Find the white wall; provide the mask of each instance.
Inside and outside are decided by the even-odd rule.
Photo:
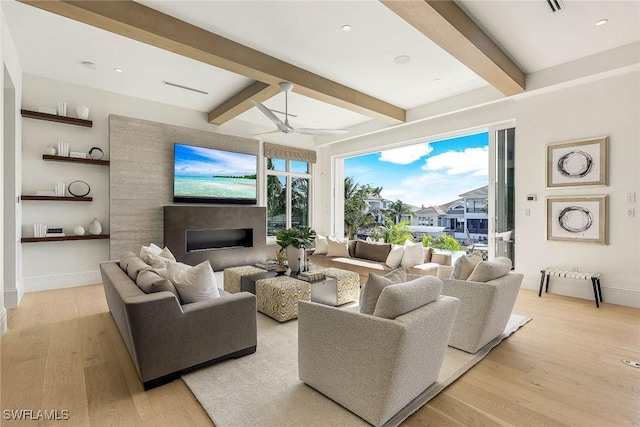
[[[16,307],[23,293],[21,270],[18,266],[21,262],[21,246],[19,242],[19,225],[16,219],[20,216],[21,206],[17,200],[21,185],[21,121],[19,117],[19,108],[21,101],[22,73],[15,47],[7,26],[4,14],[0,9],[0,24],[1,40],[0,57],[2,65],[1,76],[4,95],[0,107],[1,127],[0,132],[3,142],[0,152],[0,164],[3,169],[0,175],[4,178],[1,198],[4,207],[0,211],[0,222],[4,225],[0,231],[1,251],[1,258],[4,262],[0,280],[0,335],[6,328],[5,307]]]
[[[69,183],[75,180],[82,180],[90,184],[93,202],[43,202],[29,201],[23,202],[22,236],[32,236],[34,222],[63,226],[70,235],[76,225],[82,225],[86,230],[93,217],[97,217],[103,225],[103,232],[108,232],[109,216],[109,171],[106,167],[42,161],[42,155],[46,147],[59,141],[69,142],[72,151],[86,151],[96,145],[105,152],[105,159],[109,159],[109,142],[108,115],[114,114],[227,134],[252,137],[252,133],[263,132],[264,128],[237,121],[221,126],[210,125],[207,121],[205,113],[139,99],[30,75],[24,75],[22,109],[37,110],[41,106],[54,108],[60,101],[67,102],[67,115],[75,116],[75,108],[79,103],[89,106],[93,127],[89,128],[30,119],[23,119],[23,144],[22,153],[23,179],[22,192],[29,195],[40,189],[51,189],[57,181]],[[23,258],[22,267],[26,292],[88,284],[101,282],[97,264],[109,258],[108,240],[81,241],[34,243],[23,244]],[[312,149],[312,139],[296,136],[295,140],[280,142]]]
[[[640,307],[640,236],[638,223],[640,202],[640,130],[638,125],[640,116],[640,72],[636,69],[598,80],[594,79],[562,88],[550,88],[488,105],[413,123],[388,131],[350,140],[348,144],[332,144],[320,150],[321,172],[324,176],[332,176],[332,157],[365,151],[419,138],[431,137],[512,120],[516,121],[516,270],[525,274],[523,288],[538,289],[540,270],[548,266],[578,267],[580,271],[598,272],[602,274],[603,295],[605,302]],[[545,144],[605,135],[609,136],[609,186],[564,190],[547,190],[545,183]],[[609,245],[604,246],[545,241],[546,222],[545,196],[572,195],[603,194],[609,195]],[[555,279],[551,281],[550,292],[584,298],[594,298],[590,282]],[[317,210],[315,227],[321,232],[331,232],[331,217],[326,204]],[[321,200],[331,200],[333,189],[326,185],[317,197]],[[635,193],[639,201],[634,204],[625,203],[625,193]],[[636,217],[628,218],[626,212],[627,206],[636,208]],[[537,194],[537,202],[525,202],[526,194]],[[525,207],[531,210],[531,216],[524,216]]]

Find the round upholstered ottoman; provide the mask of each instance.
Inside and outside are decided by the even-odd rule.
[[[241,285],[242,277],[245,276],[261,273],[264,273],[266,270],[253,266],[246,265],[248,266],[231,267],[223,270],[223,280],[224,284],[223,286],[224,290],[230,293],[236,293],[241,292]]]
[[[258,311],[280,322],[298,318],[298,300],[311,301],[311,285],[307,282],[286,276],[272,277],[274,278],[261,279],[256,281],[256,289],[257,307]]]

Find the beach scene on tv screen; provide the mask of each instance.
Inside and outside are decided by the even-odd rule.
[[[175,144],[174,153],[174,196],[181,197],[215,198],[234,199],[255,199],[257,186],[256,179],[257,157],[253,155],[179,144]]]

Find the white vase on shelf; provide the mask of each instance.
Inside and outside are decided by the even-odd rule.
[[[89,234],[94,235],[100,235],[102,232],[102,227],[101,223],[96,219],[98,218],[93,218],[89,225]]]
[[[76,105],[76,110],[78,118],[85,120],[89,118],[89,108],[85,105],[78,105],[77,107]]]
[[[81,236],[85,234],[85,228],[80,225],[79,225],[74,228],[74,235],[79,236]]]

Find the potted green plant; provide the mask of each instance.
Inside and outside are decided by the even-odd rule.
[[[311,248],[316,237],[316,232],[312,229],[307,227],[303,228],[292,227],[292,228],[281,230],[276,236],[276,240],[282,251],[286,251],[289,267],[293,273],[300,270],[300,264],[304,259],[304,250]]]

